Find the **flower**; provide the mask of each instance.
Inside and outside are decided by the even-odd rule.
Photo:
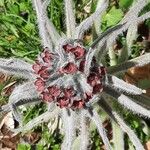
[[[81,63],[85,62],[85,58],[87,54],[85,51],[85,48],[77,46],[77,50],[75,46],[75,48],[71,48],[70,44],[64,46],[62,46],[64,50],[65,55],[68,55],[68,49],[73,52],[78,51],[78,56],[79,57],[74,57],[74,63],[68,61],[66,65],[62,67],[60,65],[60,68],[56,67],[59,71],[58,72],[54,70],[49,74],[48,70],[52,70],[52,66],[48,67],[44,60],[45,56],[46,55],[52,58],[51,56],[53,55],[53,59],[48,59],[50,60],[48,63],[53,64],[54,64],[53,60],[57,60],[57,57],[55,58],[58,54],[49,53],[50,50],[46,47],[43,52],[39,55],[37,59],[39,68],[37,72],[38,67],[34,67],[37,65],[37,61],[32,67],[34,71],[37,77],[38,77],[36,81],[35,79],[35,83],[37,90],[41,93],[38,93],[42,95],[43,101],[50,102],[54,101],[60,108],[70,108],[74,109],[76,108],[80,109],[85,106],[85,101],[86,103],[91,100],[94,95],[100,92],[102,92],[103,88],[102,81],[104,77],[105,79],[106,72],[103,66],[99,66],[96,62],[95,58],[93,58],[93,67],[90,68],[90,72],[88,76],[86,76],[83,70],[77,69],[81,66],[80,62]],[[63,86],[58,84],[50,85],[52,84],[48,81],[51,80],[52,76],[58,76],[59,74],[63,75],[61,76],[57,79],[55,80],[59,80],[62,76],[67,77],[70,73],[70,78],[66,79],[66,83],[69,79],[68,83],[71,79],[72,83],[80,82],[79,83],[76,88],[72,85],[65,87],[65,84]],[[82,84],[80,80],[80,79],[81,75],[87,83],[83,83],[85,84],[84,86],[90,87],[91,91],[91,98],[89,99],[85,97],[84,97],[89,91],[82,89],[82,91],[77,91],[82,87],[78,87]],[[42,93],[40,92],[44,90],[48,91],[49,92],[44,92]],[[84,49],[84,54],[83,52],[79,53]],[[76,79],[73,78],[77,75]],[[81,93],[77,95],[75,93]],[[74,49],[73,51],[70,49]],[[47,95],[49,94],[50,96]]]
[[[105,11],[108,5],[108,0],[101,1],[102,5],[88,18],[79,24],[81,25],[76,26],[71,0],[64,0],[65,5],[66,23],[67,32],[65,37],[60,35],[47,17],[46,10],[48,4],[48,0],[32,0],[36,11],[42,45],[44,46],[43,51],[38,55],[37,59],[33,65],[18,59],[0,59],[0,67],[1,71],[28,79],[28,82],[22,84],[16,87],[10,96],[8,104],[2,106],[1,111],[12,111],[17,121],[20,122],[17,107],[25,104],[42,101],[49,105],[46,112],[20,128],[15,130],[16,133],[27,130],[29,130],[38,123],[43,121],[43,122],[55,117],[61,117],[63,123],[64,133],[64,141],[62,145],[62,149],[71,149],[75,138],[80,138],[80,145],[81,149],[88,149],[90,144],[89,137],[90,128],[88,126],[89,121],[95,124],[107,150],[111,149],[111,146],[99,115],[97,111],[97,107],[103,109],[109,116],[112,120],[116,122],[123,131],[127,133],[131,141],[136,149],[143,150],[144,149],[140,141],[132,130],[127,125],[123,120],[122,117],[112,104],[115,101],[134,113],[140,115],[150,118],[150,101],[144,94],[144,90],[133,85],[127,83],[115,76],[115,73],[124,72],[129,68],[135,66],[141,66],[150,63],[150,53],[144,55],[134,59],[122,63],[115,66],[110,66],[110,67],[102,65],[104,55],[104,50],[109,49],[109,46],[112,46],[117,36],[123,32],[123,31],[134,28],[142,21],[150,17],[150,15],[144,14],[141,16],[138,15],[142,9],[148,4],[147,0],[138,0],[135,5],[133,5],[120,23],[100,35],[92,44],[87,47],[79,42],[83,38],[84,32],[90,28],[94,22],[95,19]],[[76,129],[80,130],[79,135],[76,134]]]
[[[45,86],[45,82],[40,78],[37,78],[34,84],[35,84],[37,91],[41,92],[44,91]]]
[[[71,52],[70,53],[74,54],[75,58],[78,59],[82,58],[83,57],[85,53],[85,49],[83,47],[79,46],[74,47],[74,46],[70,44],[67,44],[63,46],[63,48],[67,53]]]
[[[77,67],[74,63],[68,62],[61,70],[62,73],[72,74],[76,72],[77,72],[78,68]]]
[[[78,46],[76,47],[75,48],[73,52],[74,56],[75,54],[76,59],[79,59],[83,57],[85,53],[85,49],[81,48],[83,47]]]

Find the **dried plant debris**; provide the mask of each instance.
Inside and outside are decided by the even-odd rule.
[[[15,128],[15,124],[12,113],[10,112],[6,114],[1,122],[0,127],[1,131],[0,136],[1,149],[8,148],[13,149],[11,150],[15,150],[20,140],[19,134],[13,137],[12,138],[13,132],[11,130]]]
[[[150,53],[145,54],[132,60],[126,61],[114,66],[108,67],[103,64],[102,63],[108,49],[110,55],[113,60],[112,53],[110,48],[114,43],[117,37],[125,31],[127,30],[127,43],[131,44],[127,46],[127,60],[131,54],[131,48],[137,29],[138,24],[149,18],[150,18],[150,12],[140,15],[141,10],[148,4],[149,0],[138,0],[134,3],[121,21],[115,26],[102,33],[88,46],[84,45],[82,42],[85,31],[91,28],[96,18],[101,17],[105,10],[107,9],[109,2],[108,0],[103,0],[94,13],[77,25],[72,5],[72,0],[64,0],[65,12],[66,33],[59,34],[50,20],[47,15],[47,7],[51,0],[33,0],[33,6],[36,12],[39,32],[43,49],[41,53],[37,57],[34,64],[30,64],[22,60],[13,58],[8,59],[0,58],[0,71],[4,72],[4,73],[18,76],[28,80],[28,81],[16,86],[9,98],[8,104],[1,106],[1,112],[12,112],[15,119],[20,123],[19,127],[13,130],[15,134],[29,130],[40,123],[46,122],[55,117],[60,117],[62,121],[64,138],[61,147],[62,150],[71,150],[76,137],[80,139],[78,144],[82,150],[88,149],[90,146],[90,131],[86,124],[87,119],[94,123],[103,142],[107,150],[112,149],[112,145],[111,145],[101,119],[101,115],[97,111],[96,107],[100,107],[107,113],[111,120],[116,122],[123,132],[127,133],[136,150],[144,150],[144,148],[140,141],[132,129],[126,124],[117,108],[112,105],[114,101],[118,103],[128,110],[140,116],[150,119],[150,102],[149,97],[144,96],[145,90],[134,85],[130,84],[115,76],[119,72],[124,72],[128,69],[135,66],[140,67],[150,63]],[[44,113],[33,119],[23,126],[22,122],[22,114],[18,108],[22,105],[40,103],[41,101],[47,104],[47,108]],[[137,100],[134,96],[135,96],[144,100],[142,101]],[[132,39],[128,39],[130,34],[132,35]],[[80,134],[75,134],[78,129]],[[124,149],[123,144],[121,149]]]
[[[124,76],[126,82],[136,85],[138,85],[146,90],[146,93],[149,97],[150,95],[150,65],[149,64],[142,67],[133,67],[128,70],[125,74],[125,78]]]

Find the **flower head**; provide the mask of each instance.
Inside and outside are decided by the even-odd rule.
[[[103,81],[105,77],[106,72],[103,66],[98,66],[95,59],[93,59],[93,64],[91,68],[90,67],[90,72],[88,76],[84,72],[84,68],[82,71],[80,68],[81,64],[82,66],[84,61],[87,54],[85,48],[84,48],[80,46],[75,47],[71,44],[67,44],[62,46],[63,54],[68,58],[63,66],[59,66],[59,61],[63,61],[60,56],[59,58],[58,56],[59,54],[50,53],[50,50],[46,47],[43,52],[38,56],[37,61],[32,67],[37,77],[34,83],[36,87],[37,90],[45,102],[54,102],[59,106],[62,108],[83,108],[88,101],[96,94],[102,92],[103,86]],[[74,62],[70,62],[69,57],[69,53],[74,56],[72,60]],[[88,100],[86,96],[88,92],[92,92],[90,94],[91,98],[89,99]],[[54,75],[55,76],[59,76],[52,82],[50,82]],[[59,85],[59,80],[62,80],[60,79],[64,79],[63,83]],[[54,62],[57,69],[53,70],[52,66],[53,68]],[[83,86],[89,87],[90,91],[89,91]],[[72,84],[67,85],[70,81]],[[45,61],[45,57],[46,57],[48,61]],[[81,80],[85,81],[83,84]],[[80,88],[80,93],[79,91]]]

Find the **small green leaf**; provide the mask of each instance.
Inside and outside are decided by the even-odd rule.
[[[25,26],[25,30],[30,32],[35,29],[35,25],[29,22],[29,24],[28,22]]]
[[[139,126],[139,122],[138,122],[135,120],[133,120],[133,124],[134,128],[138,128]]]
[[[13,49],[11,49],[12,54],[13,54],[18,57],[23,57],[24,55],[25,54],[21,51],[16,51]]]
[[[19,36],[17,32],[17,28],[16,27],[11,25],[10,28],[10,29],[14,35],[18,38],[19,38]]]
[[[20,11],[27,11],[29,9],[26,3],[24,2],[23,2],[19,4]]]
[[[4,5],[4,0],[0,0],[0,7],[3,7]]]
[[[19,9],[17,5],[15,4],[12,5],[11,4],[9,8],[11,12],[11,13],[15,14],[19,14]]]
[[[44,146],[42,145],[37,145],[37,150],[44,150]]]
[[[106,22],[107,26],[108,27],[112,26],[116,24],[122,19],[123,15],[124,15],[122,10],[121,9],[117,9],[113,6],[110,10],[104,17],[104,22]]]
[[[126,9],[130,7],[133,2],[133,0],[119,0],[119,6],[122,8]]]
[[[31,149],[30,145],[25,144],[27,145],[22,144],[19,144],[17,148],[17,150],[30,150]]]

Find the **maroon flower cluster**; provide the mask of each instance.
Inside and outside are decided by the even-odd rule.
[[[70,44],[67,44],[63,46],[63,48],[64,52],[69,55],[70,54],[74,56],[74,62],[72,62],[68,60],[68,63],[64,66],[60,68],[57,68],[57,70],[53,70],[54,66],[59,60],[57,56],[58,56],[58,54],[50,53],[49,49],[45,48],[41,54],[39,56],[37,60],[33,66],[34,71],[37,76],[37,78],[34,84],[37,90],[40,94],[43,101],[48,102],[55,102],[61,108],[65,107],[74,109],[77,108],[83,108],[88,101],[96,94],[102,91],[103,88],[102,83],[102,78],[105,76],[106,72],[104,67],[102,66],[98,66],[95,59],[93,59],[92,63],[93,63],[91,68],[90,69],[90,73],[88,77],[86,77],[86,75],[84,75],[84,71],[85,61],[86,52],[85,48],[84,48],[79,45],[75,46]],[[87,82],[86,84],[91,87],[92,90],[87,92],[83,89],[83,91],[82,96],[76,96],[78,95],[77,90],[75,90],[73,86],[65,87],[61,87],[58,85],[48,85],[50,78],[51,80],[52,74],[59,74],[63,76],[68,75],[68,74],[72,75],[72,80],[74,80],[73,77],[76,73],[81,74],[85,76],[86,80]]]

